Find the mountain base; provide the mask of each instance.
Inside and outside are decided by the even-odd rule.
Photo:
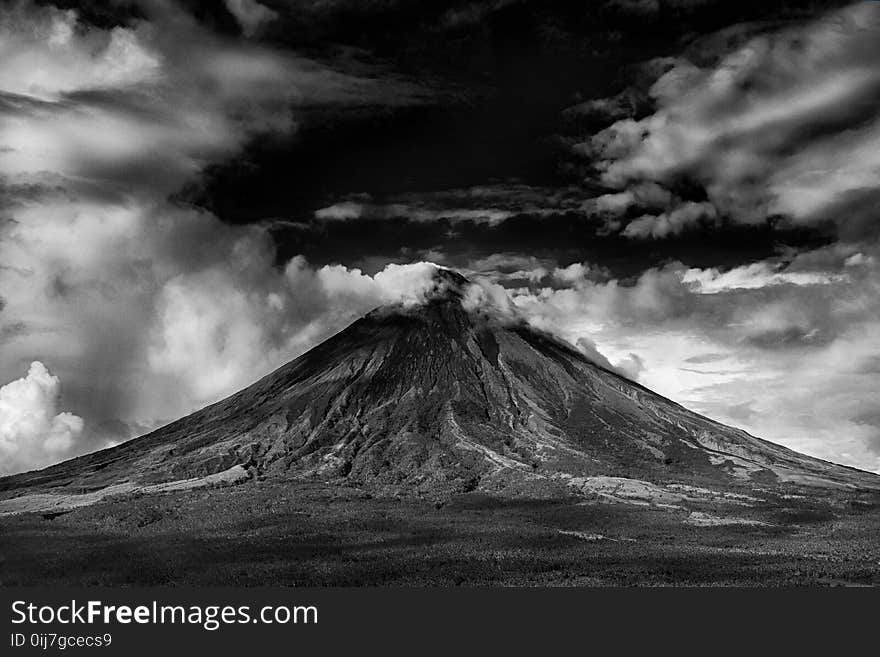
[[[106,499],[96,504],[58,513],[30,513],[0,517],[0,586],[37,585],[285,585],[289,586],[432,585],[567,585],[590,586],[669,585],[880,585],[879,500],[854,502],[834,495],[743,504],[741,500],[691,500],[682,505],[568,497],[538,499],[493,497],[480,492],[457,495],[445,502],[409,497],[379,497],[356,487],[312,481],[278,483],[263,482]]]

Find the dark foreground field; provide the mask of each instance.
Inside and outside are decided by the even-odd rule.
[[[880,510],[879,506],[814,502],[790,507],[736,508],[736,515],[768,523],[760,525],[695,526],[684,521],[704,517],[697,512],[582,502],[572,499],[503,501],[473,494],[454,498],[446,504],[372,497],[355,489],[303,484],[263,484],[118,499],[52,517],[33,514],[0,518],[0,585],[291,585],[771,585],[880,585]],[[715,504],[710,511],[717,518],[720,510]]]

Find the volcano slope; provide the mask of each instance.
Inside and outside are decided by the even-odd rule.
[[[454,272],[439,269],[421,304],[378,309],[310,351],[233,396],[128,443],[42,470],[0,479],[0,583],[78,582],[403,583],[493,582],[544,583],[879,582],[877,541],[880,477],[811,458],[702,417],[589,360],[571,346],[473,300],[474,286]],[[96,548],[109,550],[110,575],[76,575]],[[789,566],[793,556],[823,564],[822,574]],[[455,563],[438,578],[416,566],[437,561]],[[205,560],[202,551],[217,555],[217,561]],[[823,546],[816,557],[808,546]]]

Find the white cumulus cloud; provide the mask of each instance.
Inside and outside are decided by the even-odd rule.
[[[39,467],[56,461],[61,457],[70,455],[83,429],[83,419],[69,412],[59,412],[61,386],[59,378],[51,374],[42,362],[34,361],[25,376],[0,387],[0,475]]]

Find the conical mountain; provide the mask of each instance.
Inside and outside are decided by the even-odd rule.
[[[0,479],[0,491],[71,492],[90,494],[136,488],[160,490],[228,479],[253,481],[313,478],[344,482],[377,492],[444,496],[467,490],[518,496],[573,494],[659,503],[697,489],[730,496],[770,490],[877,489],[880,479],[874,475],[811,458],[705,418],[595,363],[574,348],[515,319],[486,311],[472,301],[470,282],[452,271],[439,269],[422,304],[378,309],[293,361],[236,394],[128,443],[39,471]]]

